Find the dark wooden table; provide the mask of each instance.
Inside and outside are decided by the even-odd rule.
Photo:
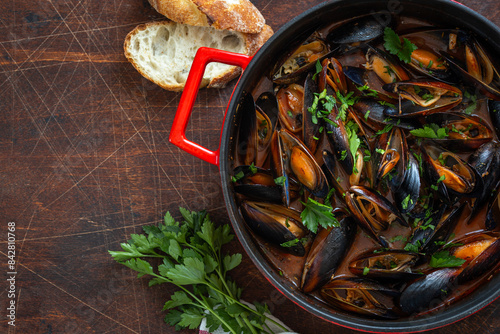
[[[167,210],[179,219],[178,206],[195,210],[208,209],[213,218],[222,223],[229,223],[222,197],[218,169],[183,152],[168,142],[168,135],[181,94],[165,91],[141,77],[125,59],[122,48],[124,38],[137,24],[162,19],[145,0],[103,1],[92,0],[84,1],[69,0],[29,1],[3,0],[0,5],[0,255],[2,272],[0,287],[0,333],[173,333],[174,329],[163,323],[162,305],[173,289],[167,287],[148,288],[146,280],[138,280],[132,271],[115,263],[107,253],[108,249],[118,249],[131,233],[140,233],[141,226],[158,222]],[[272,312],[299,333],[351,333],[355,331],[331,324],[311,315],[283,297],[261,275],[246,255],[233,276],[245,290],[243,298],[269,303]],[[188,137],[212,149],[216,148],[223,114],[234,83],[223,90],[201,90],[188,130]],[[500,329],[500,304],[499,300],[463,321],[430,333],[498,333]],[[294,16],[322,1],[255,1],[260,10],[275,31]],[[500,26],[500,2],[496,0],[468,0],[463,2]],[[15,271],[16,327],[8,326],[10,282],[11,271]],[[8,268],[8,222],[15,223],[15,269]],[[241,246],[233,241],[231,250],[243,253]]]

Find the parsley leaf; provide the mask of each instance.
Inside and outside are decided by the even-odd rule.
[[[439,127],[437,124],[431,123],[430,124],[426,124],[423,128],[411,130],[410,133],[416,137],[426,138],[437,139],[442,139],[448,137],[448,129]]]
[[[417,46],[412,43],[407,39],[403,37],[403,42],[401,42],[400,38],[395,31],[388,27],[386,27],[384,31],[384,46],[387,51],[394,55],[397,55],[400,60],[406,63],[411,63],[411,55],[413,51],[417,49]]]
[[[329,205],[322,204],[316,201],[309,197],[307,203],[302,202],[305,206],[304,210],[301,213],[302,224],[315,234],[320,226],[327,228],[333,226],[338,227],[340,226],[338,221],[333,214],[333,208]]]
[[[283,186],[285,184],[286,178],[285,176],[281,176],[276,178],[275,177],[274,181],[276,185],[280,185]]]
[[[433,254],[429,263],[429,267],[430,266],[434,268],[451,267],[459,267],[467,261],[464,260],[456,257],[452,255],[450,255],[449,251],[448,251],[442,250],[444,251],[440,251]]]
[[[313,76],[312,75],[312,80],[315,80],[317,76],[322,70],[323,67],[322,67],[320,62],[319,59],[318,59],[315,64],[315,72]]]
[[[361,140],[359,138],[357,134],[359,128],[357,124],[353,121],[349,121],[345,126],[348,138],[349,146],[353,158],[356,158],[356,156],[358,149],[361,144]]]

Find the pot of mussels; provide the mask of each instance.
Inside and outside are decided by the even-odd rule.
[[[341,0],[324,3],[300,15],[284,26],[252,58],[211,49],[200,50],[193,65],[171,132],[170,141],[194,155],[219,166],[226,206],[235,232],[249,256],[267,279],[293,302],[319,317],[343,326],[371,332],[414,332],[441,327],[464,318],[495,300],[500,295],[500,203],[498,193],[500,176],[500,29],[473,11],[457,3],[443,0],[395,1],[366,0],[354,1]],[[211,151],[185,138],[184,133],[206,62],[217,61],[244,68],[227,109],[219,149]]]

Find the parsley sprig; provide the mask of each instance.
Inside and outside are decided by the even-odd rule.
[[[333,213],[333,208],[329,205],[320,203],[309,197],[307,203],[302,202],[305,207],[301,213],[302,224],[315,234],[320,226],[327,228],[331,226],[339,227],[340,225],[338,221],[335,217]]]
[[[164,305],[164,310],[169,310],[164,321],[179,330],[184,328],[195,329],[199,326],[203,318],[207,318],[207,325],[212,332],[221,326],[225,331],[233,333],[272,333],[265,322],[270,321],[281,327],[283,327],[264,315],[269,312],[267,305],[254,302],[255,310],[240,301],[241,291],[234,281],[228,278],[227,273],[239,265],[242,259],[241,254],[226,255],[222,254],[221,247],[234,239],[228,224],[216,227],[205,212],[193,212],[180,208],[184,221],[177,223],[167,211],[163,222],[155,226],[143,226],[144,234],[132,234],[130,242],[121,244],[123,251],[109,251],[112,257],[118,262],[138,272],[138,278],[147,275],[152,277],[148,284],[151,286],[163,283],[171,283],[179,288]],[[162,261],[154,270],[147,258],[158,258]]]
[[[384,31],[384,46],[386,50],[392,54],[397,56],[402,61],[406,63],[411,63],[411,55],[416,48],[418,47],[405,38],[404,37],[402,42],[400,38],[395,31],[388,27],[386,27]]]

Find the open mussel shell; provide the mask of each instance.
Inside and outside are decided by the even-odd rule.
[[[387,116],[387,114],[393,114],[397,113],[396,107],[393,105],[384,101],[379,100],[373,97],[364,97],[357,100],[355,104],[352,107],[364,124],[373,131],[382,131],[384,128],[392,126],[397,126],[403,129],[413,129],[418,127],[419,123],[411,118],[392,118]],[[387,111],[385,109],[393,109]]]
[[[470,156],[468,160],[469,164],[476,170],[481,177],[483,184],[483,186],[474,202],[471,215],[471,219],[474,219],[476,215],[484,219],[484,214],[488,213],[486,212],[482,214],[477,214],[483,210],[489,210],[496,196],[495,192],[499,185],[500,181],[500,144],[492,141],[483,145],[472,154]]]
[[[442,82],[436,81],[416,80],[411,81],[397,82],[384,85],[385,90],[398,94],[399,98],[399,107],[396,114],[386,114],[387,116],[398,117],[409,117],[426,116],[433,113],[446,111],[458,105],[462,100],[462,91],[458,88]],[[386,111],[391,113],[391,110]]]
[[[361,43],[367,43],[383,36],[385,27],[389,26],[392,20],[388,12],[382,13],[383,12],[378,12],[371,15],[355,18],[349,22],[343,23],[340,27],[336,27],[328,32],[326,39],[330,44],[335,46],[342,45],[346,47],[350,44],[357,46]]]
[[[300,46],[287,58],[273,75],[272,80],[277,84],[288,84],[296,82],[308,72],[315,65],[317,61],[320,61],[332,53],[328,48],[325,42],[315,35],[310,38],[310,39]]]
[[[282,203],[282,191],[280,186],[276,185],[272,172],[255,166],[237,166],[233,172],[234,183],[233,187],[235,192],[246,197],[246,198],[255,200],[268,201],[274,203]]]
[[[450,249],[450,254],[466,261],[465,266],[457,278],[459,283],[464,283],[478,278],[500,266],[500,234],[491,232],[489,233],[478,233],[467,236],[463,238],[450,242],[458,245]]]
[[[307,293],[318,289],[329,281],[339,265],[344,258],[346,253],[350,248],[356,233],[357,225],[351,217],[347,216],[339,220],[339,227],[331,227],[320,230],[314,239],[308,254],[303,270],[301,286],[302,290]]]
[[[441,202],[435,201],[429,217],[422,219],[414,229],[410,238],[409,243],[415,246],[419,252],[426,253],[432,253],[439,249],[442,243],[446,242],[454,230],[466,206],[465,203],[457,207],[449,207]]]
[[[300,217],[300,213],[292,209],[287,208],[281,205],[250,201],[244,201],[241,205],[240,211],[248,226],[257,234],[274,245],[278,246],[284,251],[296,256],[305,256],[305,249],[301,242],[297,242],[288,247],[284,247],[283,244],[296,240],[300,240],[306,236],[307,232],[303,225]]]
[[[320,92],[326,89],[330,95],[335,95],[336,92],[339,92],[345,95],[347,91],[347,81],[345,76],[343,70],[341,63],[333,57],[323,59],[322,64],[322,69],[318,76],[318,87]]]
[[[493,132],[485,123],[481,117],[457,112],[453,112],[439,113],[435,113],[426,117],[426,123],[431,123],[438,124],[441,128],[445,128],[447,133],[447,137],[440,139],[435,139],[433,140],[442,146],[454,150],[475,150],[485,143],[491,141],[493,138]]]
[[[373,154],[374,169],[376,172],[374,185],[377,186],[380,181],[385,177],[389,177],[389,182],[392,188],[397,189],[401,184],[404,178],[406,169],[408,165],[408,148],[405,135],[399,127],[394,127],[388,132],[384,133],[378,137],[375,150]]]
[[[346,193],[345,199],[348,207],[359,225],[367,232],[369,236],[375,239],[383,247],[388,247],[387,241],[380,236],[380,232],[386,230],[392,222],[397,221],[400,225],[409,226],[398,210],[390,201],[372,189],[362,186],[352,186]]]
[[[400,294],[397,290],[389,288],[374,281],[365,278],[351,277],[340,277],[334,279],[320,289],[320,294],[328,304],[340,309],[358,314],[371,317],[389,319],[396,319],[400,317],[394,309],[394,298]]]
[[[403,281],[415,279],[422,276],[422,273],[417,273],[412,271],[412,268],[419,258],[419,254],[408,252],[401,250],[391,250],[388,251],[377,253],[370,252],[363,254],[354,260],[349,264],[349,270],[356,275],[362,275],[368,278],[386,281]]]
[[[328,182],[325,175],[320,167],[311,153],[299,139],[291,133],[283,129],[279,131],[280,155],[283,160],[283,164],[288,175],[294,175],[297,180],[315,196],[322,198],[326,196],[329,190],[328,186]]]
[[[407,286],[402,292],[399,301],[399,305],[402,311],[409,315],[418,313],[426,310],[434,306],[443,302],[455,286],[455,279],[462,269],[452,268],[441,268],[426,274],[423,278],[418,279]]]
[[[276,96],[279,112],[279,120],[282,128],[285,128],[291,132],[300,135],[302,128],[304,93],[304,86],[294,83],[289,85],[283,86],[277,91]]]
[[[407,65],[415,71],[428,77],[451,84],[457,84],[460,80],[459,76],[451,69],[445,60],[440,54],[444,52],[449,53],[454,53],[458,46],[467,39],[465,32],[455,29],[431,29],[425,28],[403,34],[401,37],[407,39],[418,48],[411,53],[411,62]]]
[[[470,36],[464,44],[464,48],[463,55],[454,56],[442,51],[441,54],[455,71],[457,71],[463,78],[467,82],[478,87],[480,92],[491,99],[500,100],[500,71],[498,65],[493,60],[493,59],[479,43],[474,37]]]
[[[368,46],[366,54],[366,63],[365,68],[374,72],[378,77],[381,81],[387,84],[395,82],[406,81],[410,80],[410,78],[406,71],[399,64],[393,57],[381,49],[370,46]]]
[[[421,145],[421,149],[426,172],[428,180],[433,187],[443,196],[444,201],[451,202],[453,196],[459,196],[472,197],[477,196],[479,190],[482,186],[482,180],[476,169],[472,167],[465,161],[453,152],[449,151],[429,140],[425,140]]]

